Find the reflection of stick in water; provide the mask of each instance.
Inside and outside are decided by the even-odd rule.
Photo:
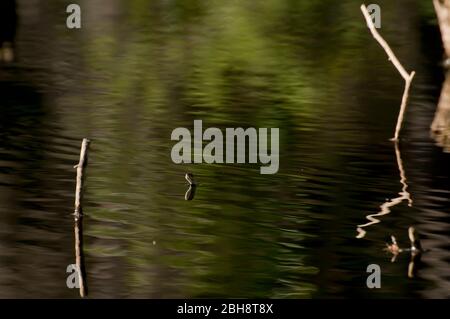
[[[186,173],[185,176],[186,181],[190,184],[188,185],[196,186],[196,184],[194,180],[193,174],[191,173]]]
[[[74,230],[75,236],[75,253],[77,270],[80,288],[80,296],[83,297],[87,296],[86,272],[85,271],[83,248],[83,212],[82,208],[83,188],[86,167],[88,162],[88,149],[90,141],[85,138],[82,142],[79,163],[75,167],[77,170],[76,184],[75,205],[75,212],[74,210],[75,222]]]
[[[386,250],[390,252],[393,256],[390,262],[394,262],[399,254],[405,251],[410,252],[410,261],[408,265],[408,278],[414,278],[417,274],[417,270],[421,261],[422,253],[426,251],[422,247],[418,232],[412,226],[408,228],[408,236],[410,240],[410,249],[401,249],[398,244],[394,236],[391,236],[392,243],[387,245]]]
[[[408,236],[410,240],[411,250],[410,248],[411,254],[411,258],[408,267],[408,276],[409,278],[413,278],[415,277],[417,272],[417,268],[416,266],[419,261],[420,263],[422,248],[421,243],[417,233],[416,232],[414,228],[415,227],[409,227],[408,232]]]
[[[432,137],[436,140],[437,145],[443,147],[446,152],[450,152],[450,72],[447,68],[444,84],[443,84],[434,120],[431,126]],[[450,12],[450,0],[446,0],[442,1],[438,0],[433,0],[435,11],[438,19],[438,23],[440,28],[442,41],[445,51],[446,59],[444,64],[448,69],[450,66],[450,18],[449,20]]]
[[[86,272],[84,259],[83,246],[83,216],[75,219],[74,231],[75,233],[75,250],[76,264],[78,276],[78,279],[80,294],[81,297],[86,297],[88,292],[87,285],[86,276]]]
[[[367,215],[366,217],[369,221],[368,223],[359,225],[357,226],[357,230],[358,234],[355,238],[363,238],[367,232],[363,228],[367,227],[374,224],[380,223],[380,220],[376,218],[385,215],[389,214],[391,211],[391,207],[395,206],[406,200],[408,201],[408,206],[411,207],[413,202],[411,198],[410,194],[407,190],[408,186],[406,181],[407,181],[399,148],[398,143],[395,143],[395,150],[397,162],[398,167],[400,176],[400,182],[402,185],[402,191],[398,193],[400,196],[386,202],[380,206],[381,209],[379,213]]]
[[[410,244],[411,246],[410,250],[411,254],[411,258],[408,267],[408,276],[409,278],[413,278],[416,276],[417,272],[417,265],[420,263],[423,250],[419,236],[417,232],[414,227],[409,227],[408,232],[408,236],[410,240]]]
[[[413,278],[416,277],[417,273],[417,265],[420,261],[421,257],[421,254],[414,254],[416,255],[411,254],[411,258],[409,263],[408,266],[408,276],[409,278]]]
[[[16,0],[1,0],[0,3],[0,62],[10,63],[15,60],[14,45],[15,41],[17,24],[17,19]]]
[[[189,185],[189,187],[186,193],[185,194],[185,200],[189,201],[193,199],[195,195],[196,189],[196,185]]]
[[[395,237],[396,236],[391,235],[391,242],[390,244],[386,244],[386,250],[390,252],[393,256],[391,260],[391,262],[395,262],[396,259],[399,253],[400,253],[403,251],[399,246]]]
[[[431,126],[431,135],[435,140],[437,145],[443,148],[446,152],[450,152],[450,71],[447,71],[444,83],[443,83],[439,100],[434,119]]]
[[[186,181],[189,183],[189,188],[186,193],[185,196],[185,200],[191,200],[194,198],[196,190],[196,187],[197,185],[195,181],[192,173],[186,173],[185,176]]]

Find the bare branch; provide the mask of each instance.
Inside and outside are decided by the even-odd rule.
[[[376,41],[379,43],[386,53],[389,59],[393,64],[403,78],[405,82],[405,87],[402,99],[401,105],[394,136],[393,141],[398,141],[400,132],[409,95],[409,91],[411,83],[415,74],[414,70],[410,75],[404,68],[397,58],[388,44],[381,36],[376,29],[374,25],[371,17],[365,5],[361,5],[361,10],[365,18],[368,27]]]

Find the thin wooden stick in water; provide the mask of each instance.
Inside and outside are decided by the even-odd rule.
[[[361,10],[366,20],[368,26],[372,34],[375,39],[381,46],[385,51],[389,59],[393,64],[403,78],[405,82],[405,87],[402,99],[400,110],[397,121],[394,138],[390,139],[394,141],[398,141],[401,128],[408,99],[410,86],[416,71],[412,71],[409,75],[395,55],[388,44],[381,36],[376,29],[374,25],[371,17],[365,5],[361,5]]]
[[[85,176],[85,171],[88,161],[88,151],[90,140],[84,137],[81,147],[79,163],[75,167],[77,170],[75,199],[75,209],[74,213],[75,219],[74,231],[75,235],[75,254],[78,277],[78,281],[80,286],[80,297],[87,297],[87,288],[85,267],[84,263],[83,244],[83,233],[82,229],[83,217],[82,201],[83,197],[83,187]]]
[[[79,289],[80,295],[83,298],[87,296],[88,292],[86,276],[86,272],[84,259],[83,244],[83,217],[81,216],[75,219],[74,229],[75,237],[75,252],[76,264],[78,276]]]
[[[90,139],[84,138],[82,142],[79,163],[75,167],[77,170],[76,184],[75,201],[75,209],[74,214],[77,219],[82,215],[82,203],[83,193],[84,175],[88,160],[88,150]]]

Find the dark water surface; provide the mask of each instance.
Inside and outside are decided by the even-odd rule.
[[[391,141],[403,90],[403,81],[369,33],[359,9],[360,1],[303,1],[281,0],[247,1],[126,1],[116,0],[78,1],[83,11],[82,30],[68,30],[65,25],[67,1],[18,1],[17,63],[0,67],[0,297],[78,297],[78,290],[66,288],[66,266],[74,263],[73,212],[75,169],[83,136],[92,138],[85,196],[84,245],[90,297],[164,298],[168,297],[383,298],[450,298],[450,154],[435,144],[429,133],[444,77],[440,65],[442,50],[431,1],[378,1],[382,9],[382,32],[407,69],[417,71],[398,150]],[[278,127],[280,131],[280,171],[274,175],[259,175],[259,165],[202,164],[176,165],[170,159],[172,130],[179,127],[193,128],[193,119],[202,119],[204,127]],[[416,278],[408,278],[409,255],[403,252],[394,263],[383,248],[392,233],[404,247],[408,245],[407,228],[412,225],[417,228],[428,251],[416,265]],[[366,288],[367,265],[379,264],[382,271],[381,290]],[[185,171],[192,171],[200,184],[193,201],[185,201]],[[383,204],[392,208],[377,218],[380,222],[356,229],[369,221],[365,216],[379,213]]]

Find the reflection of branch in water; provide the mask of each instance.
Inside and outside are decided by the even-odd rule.
[[[443,83],[439,100],[434,119],[431,126],[431,135],[435,140],[437,145],[443,148],[445,151],[450,152],[450,74],[448,70]]]
[[[422,255],[420,251],[418,252],[411,251],[411,258],[408,267],[408,276],[409,278],[413,278],[417,276],[417,272],[418,266],[416,265],[420,264],[421,260],[421,255]]]
[[[76,263],[80,293],[80,297],[87,297],[87,289],[86,272],[84,260],[83,243],[83,226],[82,222],[83,218],[82,216],[78,217],[75,217],[74,234],[75,232],[75,253]]]
[[[389,214],[391,212],[390,208],[395,206],[406,200],[408,201],[408,206],[411,207],[413,202],[411,198],[410,194],[407,190],[408,186],[406,182],[406,177],[402,162],[401,155],[399,148],[398,143],[395,143],[395,150],[397,162],[398,167],[400,176],[400,182],[402,185],[402,191],[397,194],[401,195],[393,199],[387,201],[379,207],[382,209],[378,213],[365,216],[369,221],[368,223],[359,225],[357,226],[357,230],[358,234],[355,238],[363,238],[367,232],[363,228],[367,227],[374,224],[380,223],[380,220],[376,218],[385,215]]]
[[[195,195],[196,190],[196,186],[194,185],[189,185],[189,187],[186,193],[185,194],[185,200],[189,201],[193,199]]]
[[[0,3],[0,62],[10,63],[15,60],[15,55],[14,51],[16,34],[17,24],[17,19],[18,19],[16,7],[16,0],[1,0]]]
[[[410,252],[410,261],[408,265],[408,274],[407,272],[409,278],[414,278],[417,274],[417,270],[421,262],[421,257],[422,253],[426,251],[422,247],[419,235],[417,231],[411,225],[408,229],[408,236],[410,240],[410,249],[401,249],[398,244],[395,237],[391,236],[392,243],[387,245],[385,250],[389,251],[392,255],[391,262],[395,262],[398,255],[403,252],[406,251]]]
[[[395,237],[396,236],[391,235],[391,244],[386,244],[386,246],[385,250],[389,251],[392,255],[392,257],[391,262],[395,262],[397,256],[404,250],[400,248]]]
[[[185,200],[189,200],[188,201],[193,199],[195,195],[196,189],[197,184],[196,183],[194,180],[193,174],[191,173],[186,173],[185,176],[186,181],[189,183],[189,187],[185,195]]]
[[[85,272],[83,248],[83,230],[82,226],[83,216],[82,202],[83,196],[83,188],[85,176],[85,171],[88,161],[88,150],[90,142],[87,138],[84,138],[82,142],[79,163],[74,166],[77,170],[75,201],[75,209],[74,213],[75,223],[74,227],[75,239],[75,253],[78,281],[80,288],[80,296],[84,298],[87,294],[87,289]]]

